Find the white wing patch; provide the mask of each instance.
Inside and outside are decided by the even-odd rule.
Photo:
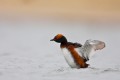
[[[105,47],[105,43],[101,41],[97,40],[87,40],[83,46],[79,49],[80,51],[81,54],[82,52],[82,57],[88,60],[90,60],[88,59],[94,55],[96,50],[100,50],[104,48]]]

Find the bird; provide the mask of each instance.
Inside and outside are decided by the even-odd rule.
[[[57,34],[54,38],[49,41],[54,41],[58,43],[60,43],[60,47],[63,53],[65,59],[68,64],[71,68],[78,68],[76,69],[84,68],[88,68],[89,64],[87,64],[87,60],[88,62],[90,58],[94,55],[97,50],[101,50],[101,49],[105,48],[105,43],[103,41],[95,40],[90,40],[92,39],[86,40],[86,41],[83,46],[81,43],[78,43],[68,42],[67,38],[62,34]]]

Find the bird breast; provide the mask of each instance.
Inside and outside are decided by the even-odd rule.
[[[70,52],[67,48],[62,48],[62,51],[66,61],[71,68],[78,68],[78,67],[75,62]]]

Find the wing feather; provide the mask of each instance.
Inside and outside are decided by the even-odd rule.
[[[97,40],[86,40],[85,44],[80,48],[80,52],[82,53],[82,58],[83,56],[86,60],[90,60],[88,59],[94,55],[96,50],[100,50],[104,48],[105,47],[105,43],[101,41]]]

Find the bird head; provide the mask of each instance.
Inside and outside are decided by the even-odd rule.
[[[54,38],[49,41],[54,41],[58,43],[66,43],[67,41],[66,37],[61,34],[57,34]]]

